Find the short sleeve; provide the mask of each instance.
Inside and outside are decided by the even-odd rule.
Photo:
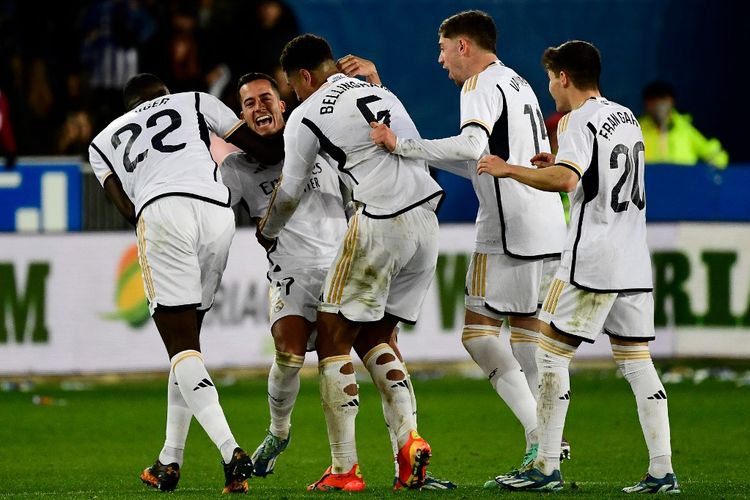
[[[208,129],[220,137],[225,138],[239,126],[244,123],[232,110],[217,98],[209,94],[198,92],[196,94],[197,106],[204,118],[206,122]]]
[[[496,86],[481,80],[481,73],[468,79],[463,86],[460,99],[461,129],[467,126],[473,125],[477,125],[484,129],[488,136],[492,133],[494,124],[502,111],[502,103],[498,96],[499,90]]]
[[[101,185],[103,186],[105,181],[110,175],[115,174],[114,168],[104,152],[93,142],[89,145],[89,162],[93,171]]]
[[[233,207],[241,201],[243,197],[243,193],[242,184],[240,179],[233,159],[237,154],[230,154],[225,158],[220,167],[221,178],[223,183],[230,190],[230,205]]]
[[[556,155],[556,164],[571,169],[581,178],[590,165],[593,152],[593,146],[594,136],[591,130],[589,130],[586,124],[568,123],[571,115],[567,115],[560,120],[558,127],[558,151]]]

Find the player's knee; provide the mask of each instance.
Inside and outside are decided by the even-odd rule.
[[[399,381],[404,379],[405,375],[403,371],[399,369],[392,369],[387,372],[386,375],[387,380],[392,381]]]

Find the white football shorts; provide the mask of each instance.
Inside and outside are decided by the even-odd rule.
[[[433,211],[422,207],[418,207],[391,218],[374,218],[363,215],[361,207],[350,220],[347,232],[326,278],[322,302],[318,311],[333,313],[340,313],[349,320],[359,322],[370,322],[382,319],[387,312],[406,323],[415,324],[434,275],[438,254],[438,228],[437,217]]]
[[[559,264],[559,258],[532,260],[517,259],[503,254],[492,254],[474,253],[467,271],[465,303],[466,309],[481,315],[501,320],[508,316],[524,316],[533,317],[538,315],[539,307],[546,296]]]
[[[151,314],[159,307],[195,307],[199,310],[206,310],[211,307],[225,268],[235,229],[234,214],[230,208],[187,197],[169,196],[152,201],[142,211],[137,224],[138,254],[145,288]]]
[[[625,292],[603,293],[583,290],[565,281],[555,278],[552,283],[548,294],[543,304],[540,319],[552,326],[555,331],[576,338],[592,344],[602,331],[614,338],[637,342],[651,341],[655,338],[654,323],[654,301],[652,292]]]

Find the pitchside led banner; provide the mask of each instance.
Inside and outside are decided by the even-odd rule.
[[[88,373],[163,370],[169,365],[166,352],[149,316],[140,276],[134,235],[126,232],[53,235],[0,235],[0,374]],[[653,252],[657,338],[652,348],[655,356],[709,356],[750,357],[750,225],[708,224],[659,224],[649,226],[649,242]],[[207,315],[201,340],[209,367],[267,366],[274,357],[268,322],[268,287],[265,255],[255,241],[251,230],[244,229],[235,237],[226,273],[213,310]],[[416,328],[402,330],[399,341],[408,361],[463,361],[469,359],[460,342],[463,313],[464,279],[474,236],[472,225],[444,225],[441,229],[441,250],[436,277]],[[609,345],[605,336],[592,346],[583,346],[579,357],[609,357]],[[314,354],[309,356],[308,364],[318,361]]]

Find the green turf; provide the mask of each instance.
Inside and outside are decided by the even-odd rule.
[[[156,498],[161,494],[140,484],[138,473],[153,462],[162,444],[165,409],[165,383],[151,382],[99,386],[80,392],[61,391],[59,385],[39,386],[30,393],[0,393],[0,497],[103,498]],[[414,381],[419,401],[419,429],[434,447],[431,469],[436,476],[453,479],[460,486],[455,492],[399,492],[400,496],[472,498],[515,495],[501,491],[483,492],[481,483],[519,463],[523,452],[521,428],[485,381],[449,377]],[[750,435],[747,422],[750,387],[710,380],[696,386],[690,381],[668,386],[673,435],[674,463],[687,498],[749,498],[750,494],[747,460]],[[573,376],[571,404],[566,433],[573,446],[573,460],[563,466],[566,489],[554,495],[582,498],[622,497],[618,489],[634,482],[645,472],[647,457],[630,388],[610,370],[581,372]],[[293,418],[293,442],[279,460],[276,473],[266,479],[252,478],[250,494],[256,498],[309,498],[304,486],[317,479],[330,462],[316,380],[304,380]],[[381,498],[389,495],[393,472],[390,447],[377,395],[372,385],[362,381],[357,444],[367,488],[360,498]],[[265,380],[242,380],[229,386],[217,379],[222,403],[237,440],[250,452],[264,436],[267,420]],[[224,481],[217,452],[194,420],[180,482],[173,498],[217,498]],[[39,406],[31,403],[33,393],[66,399],[66,405]]]

